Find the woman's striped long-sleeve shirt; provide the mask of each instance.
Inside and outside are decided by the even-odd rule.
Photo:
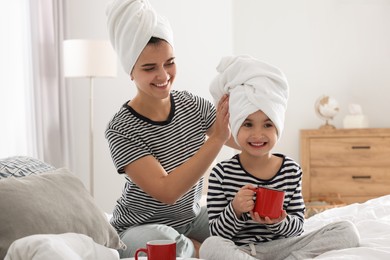
[[[207,202],[210,230],[212,235],[220,236],[233,241],[237,246],[253,243],[265,242],[272,240],[300,235],[303,231],[304,215],[305,208],[301,190],[301,183],[302,173],[301,168],[297,163],[287,156],[279,154],[274,154],[284,159],[282,165],[274,177],[268,180],[259,179],[247,172],[243,168],[237,155],[216,165],[211,172],[209,179]],[[231,203],[238,190],[246,184],[250,184],[284,190],[285,192],[285,198],[283,208],[287,212],[287,216],[282,222],[274,224],[260,224],[252,220],[249,213],[244,213],[240,219],[235,214]]]

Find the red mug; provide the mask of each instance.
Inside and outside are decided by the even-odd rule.
[[[146,247],[147,248],[140,248],[136,250],[135,256],[135,260],[138,260],[138,255],[140,252],[144,252],[147,256],[147,260],[176,260],[176,242],[172,240],[154,240],[147,242]]]
[[[280,217],[283,209],[284,195],[284,191],[270,188],[263,187],[259,187],[255,189],[256,195],[255,207],[253,211],[258,213],[260,217],[268,217],[271,219],[275,219]]]

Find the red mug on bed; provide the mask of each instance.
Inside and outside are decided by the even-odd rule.
[[[271,219],[275,219],[280,217],[283,209],[284,195],[284,191],[270,188],[263,187],[259,187],[254,189],[256,193],[256,197],[255,206],[252,212],[257,212],[260,217],[268,217]]]
[[[135,260],[138,260],[138,255],[140,252],[144,252],[147,256],[147,260],[176,260],[176,242],[172,240],[154,240],[147,242],[146,247],[146,248],[138,248],[135,254]]]

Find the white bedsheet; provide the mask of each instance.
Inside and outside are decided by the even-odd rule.
[[[319,228],[329,223],[340,220],[349,220],[355,224],[359,232],[361,239],[360,247],[340,250],[330,251],[315,258],[318,259],[330,259],[357,260],[390,259],[390,195],[379,197],[380,198],[373,199],[361,204],[353,204],[343,207],[330,209],[307,219],[304,226],[305,232],[309,232]]]
[[[115,260],[119,259],[119,255],[116,250],[108,248],[96,243],[89,237],[83,234],[69,233],[62,234],[54,235],[49,234],[35,235],[28,236],[14,241],[9,248],[4,260],[27,260],[29,259],[40,260]]]
[[[332,222],[342,220],[349,220],[355,224],[361,237],[361,247],[331,251],[316,257],[316,259],[335,260],[339,259],[348,260],[373,260],[377,259],[381,260],[390,259],[390,194],[379,198],[373,199],[362,204],[353,204],[343,207],[331,209],[320,213],[306,220],[304,226],[305,232],[310,232]],[[68,233],[56,235],[35,235],[16,240],[10,247],[5,260],[25,260],[29,259],[40,260],[50,260],[54,259],[59,260],[118,260],[119,256],[117,251],[100,245],[96,243],[90,238],[81,234]]]

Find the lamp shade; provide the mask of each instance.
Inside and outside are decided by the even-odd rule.
[[[71,39],[63,41],[63,50],[64,72],[64,77],[116,77],[117,71],[116,55],[109,41],[98,40]]]

